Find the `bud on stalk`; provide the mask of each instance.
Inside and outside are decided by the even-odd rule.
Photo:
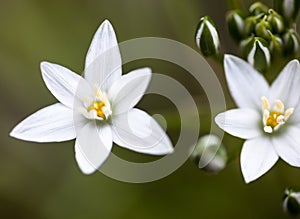
[[[289,188],[285,190],[285,194],[283,202],[283,208],[284,212],[285,212],[293,216],[298,216],[300,213],[300,192],[297,192],[290,188]]]
[[[293,55],[293,54],[297,54],[299,51],[299,35],[293,29],[289,29],[283,36],[284,50],[286,56]]]
[[[268,21],[270,25],[272,30],[273,30],[273,34],[279,34],[283,32],[285,27],[284,25],[283,18],[277,13],[272,9],[270,9],[268,13],[269,13],[268,18],[267,16],[267,21]]]
[[[300,0],[274,0],[274,8],[278,13],[282,15],[285,21],[289,24],[295,21],[297,17],[300,7]]]
[[[270,52],[268,48],[268,43],[263,39],[259,37],[249,37],[249,38],[241,42],[240,46],[243,53],[249,63],[255,67],[258,71],[263,72],[264,72],[269,68],[271,60],[271,56]]]
[[[249,8],[249,12],[253,15],[266,14],[268,12],[269,8],[265,5],[260,2],[256,2],[252,4]]]
[[[219,54],[220,41],[219,36],[219,35],[212,20],[207,16],[201,18],[197,28],[196,35],[196,43],[198,47],[204,56],[208,56],[206,57],[213,56]]]
[[[218,136],[211,134],[203,136],[199,139],[197,144],[193,152],[191,157],[196,163],[199,168],[207,172],[212,173],[217,173],[224,169],[226,167],[227,159],[227,153],[226,149],[222,143],[221,144],[221,140]]]
[[[239,41],[244,38],[245,34],[244,27],[245,24],[244,19],[242,12],[236,10],[232,10],[227,13],[226,20],[228,25],[229,31],[232,37],[237,41]]]

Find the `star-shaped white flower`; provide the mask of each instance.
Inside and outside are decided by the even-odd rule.
[[[151,79],[151,69],[147,68],[138,69],[122,76],[121,58],[115,33],[110,23],[106,20],[101,24],[94,37],[87,54],[84,73],[84,78],[62,66],[46,62],[41,63],[42,75],[46,85],[51,92],[60,102],[44,108],[36,112],[17,125],[9,135],[19,139],[38,142],[57,142],[69,140],[76,138],[75,147],[75,156],[78,164],[83,173],[90,174],[96,171],[108,157],[112,148],[113,142],[123,147],[137,152],[155,155],[163,155],[173,152],[172,144],[165,132],[152,117],[145,112],[134,107],[143,96]]]
[[[231,135],[245,139],[240,158],[242,172],[246,183],[255,180],[264,174],[275,164],[279,157],[292,166],[300,167],[300,106],[299,102],[300,92],[300,66],[297,60],[290,61],[284,68],[270,87],[263,76],[259,73],[249,64],[241,59],[231,55],[225,55],[224,64],[226,79],[232,96],[239,108],[235,109],[229,110],[216,116],[215,120],[219,127]]]

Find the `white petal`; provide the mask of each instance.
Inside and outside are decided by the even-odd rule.
[[[76,136],[73,119],[73,110],[63,105],[64,104],[57,103],[44,108],[36,112],[28,117],[20,123],[14,128],[10,134],[13,137],[24,140],[28,141],[41,142],[57,142],[70,140],[75,138]]]
[[[294,112],[293,113],[289,118],[288,122],[292,124],[300,127],[300,100],[297,105],[294,109]]]
[[[269,99],[271,103],[275,101],[277,99],[281,100],[287,108],[294,107],[296,106],[299,100],[300,94],[300,66],[298,61],[296,60],[292,60],[294,61],[291,61],[287,64],[271,86]]]
[[[90,174],[96,171],[103,163],[108,157],[111,151],[112,147],[112,134],[110,126],[106,125],[97,126],[95,122],[90,122],[84,126],[79,132],[76,140],[75,147],[75,157],[78,164],[82,172],[86,174]]]
[[[78,85],[79,81],[83,78],[82,77],[66,68],[65,67],[47,62],[42,62],[40,67],[41,67],[42,74],[43,80],[44,80],[46,85],[53,95],[62,103],[67,106],[71,108],[73,108],[74,98]]]
[[[116,36],[113,28],[109,21],[105,20],[100,26],[94,36],[89,49],[86,57],[85,68],[85,78],[92,84],[96,83],[100,86],[102,90],[106,91],[112,83],[120,78],[122,74],[122,66],[121,57]]]
[[[230,92],[237,105],[241,108],[252,108],[261,109],[261,97],[267,95],[269,89],[269,85],[263,76],[253,68],[250,64],[239,58],[231,55],[225,55],[224,61],[224,65],[225,73]]]
[[[83,79],[79,82],[75,95],[76,97],[73,102],[74,106],[73,108],[77,111],[81,108],[85,108],[85,109],[90,105],[86,105],[92,103],[94,96],[93,88],[92,87],[87,80]]]
[[[119,80],[115,82],[109,90],[108,96],[111,101],[113,110],[113,114],[115,115],[126,112],[137,104],[144,94],[148,86],[151,79],[151,68],[142,68],[132,71],[127,74],[122,76]]]
[[[234,110],[229,110],[223,113],[218,114],[215,118],[215,121],[219,127],[228,133],[234,136],[239,137],[244,139],[248,139],[256,137],[261,135],[262,133],[262,126],[260,126],[261,121],[261,116],[256,110],[248,109],[232,109]]]
[[[141,110],[134,108],[127,113],[121,114],[114,117],[113,122],[113,139],[115,143],[121,146],[126,148],[137,152],[155,155],[162,155],[170,153],[173,151],[172,143],[168,137],[165,132],[155,120],[145,112]]]
[[[257,138],[246,140],[242,148],[240,161],[241,163],[241,168],[244,178],[245,182],[248,183],[255,180],[267,172],[278,160],[278,156],[275,151],[273,147],[272,143],[270,139],[266,137]]]
[[[299,137],[300,133],[300,128],[291,126],[287,128],[284,132],[285,133],[279,133],[282,135],[277,136],[272,139],[276,151],[279,156],[285,161],[289,164],[293,166],[300,167],[300,141]]]

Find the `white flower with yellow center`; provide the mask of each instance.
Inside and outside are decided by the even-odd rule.
[[[138,69],[122,76],[121,58],[115,33],[110,23],[106,19],[97,31],[87,54],[84,73],[84,78],[62,66],[46,62],[41,63],[42,75],[46,85],[51,92],[60,102],[41,109],[24,120],[13,129],[10,135],[19,139],[38,142],[57,142],[69,140],[76,138],[75,147],[75,157],[79,166],[83,173],[90,174],[96,171],[108,157],[112,148],[113,142],[123,147],[142,153],[157,155],[169,154],[173,151],[172,144],[165,132],[152,117],[145,112],[134,107],[143,96],[151,79],[151,69],[147,68]]]
[[[239,108],[235,109],[229,110],[216,116],[215,120],[219,127],[231,135],[245,139],[240,158],[241,168],[244,178],[247,183],[257,179],[264,174],[275,164],[279,157],[292,166],[300,167],[300,106],[299,102],[300,92],[300,68],[298,60],[291,61],[287,64],[270,87],[264,77],[249,64],[241,59],[231,55],[225,55],[224,64],[226,79],[232,96]]]

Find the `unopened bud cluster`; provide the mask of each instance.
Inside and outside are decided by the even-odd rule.
[[[248,12],[244,12],[239,10],[233,10],[228,12],[227,17],[228,28],[231,35],[239,45],[245,59],[261,72],[265,72],[268,68],[270,66],[272,57],[276,55],[283,56],[295,56],[299,49],[299,36],[295,29],[295,23],[294,23],[298,13],[300,4],[300,0],[274,0],[274,9],[268,7],[260,2],[256,2],[251,5]]]

